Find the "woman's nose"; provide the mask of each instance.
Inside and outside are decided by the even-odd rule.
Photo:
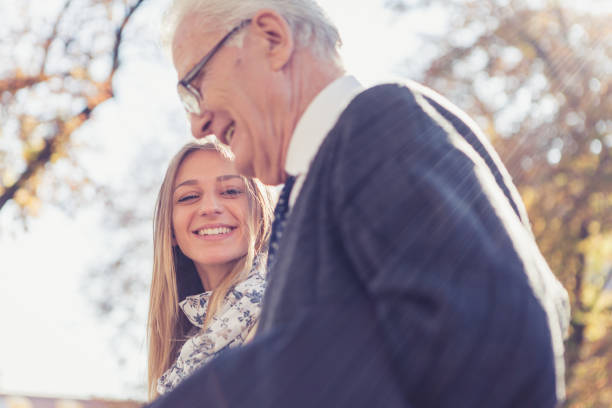
[[[214,194],[205,194],[201,201],[200,209],[200,214],[203,215],[219,214],[223,212],[223,206],[219,198]]]

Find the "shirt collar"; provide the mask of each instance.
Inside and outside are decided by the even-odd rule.
[[[292,136],[289,146],[285,166],[287,174],[298,175],[306,173],[319,148],[327,134],[332,129],[340,115],[355,96],[364,89],[360,82],[354,76],[346,75],[335,80],[322,90],[311,102],[299,120]]]

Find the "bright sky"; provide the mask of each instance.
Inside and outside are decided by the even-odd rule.
[[[117,365],[110,338],[117,335],[110,325],[97,319],[93,306],[83,294],[83,284],[89,270],[107,256],[108,244],[113,238],[103,226],[105,219],[104,210],[100,205],[77,211],[72,215],[51,206],[44,206],[38,218],[30,220],[27,232],[15,223],[13,208],[9,205],[0,212],[0,323],[2,327],[0,338],[0,392],[70,397],[145,398],[142,390],[145,374],[145,321],[133,322],[142,334],[139,347],[131,352],[126,366]],[[97,110],[94,119],[76,135],[86,168],[101,180],[111,183],[129,183],[130,165],[145,154],[170,155],[188,138],[184,122],[168,120],[182,115],[175,92],[175,76],[168,61],[141,60],[137,50],[127,47],[122,50],[124,58],[123,66],[116,79],[117,98]],[[320,2],[338,26],[344,40],[343,55],[347,69],[367,84],[394,76],[394,68],[406,59],[406,53],[397,53],[398,49],[407,50],[413,42],[415,31],[443,31],[443,22],[431,16],[407,16],[400,25],[391,14],[382,8],[383,0],[326,0]],[[159,13],[165,0],[150,0],[146,7],[138,12],[132,23],[141,25],[138,36],[149,36],[152,43],[156,42]],[[147,298],[133,300],[142,311],[146,308]],[[163,168],[154,170],[151,176],[161,182]],[[0,5],[4,13],[13,3],[1,0]],[[139,208],[153,208],[153,200],[139,204]],[[149,276],[151,267],[143,267],[143,276]]]

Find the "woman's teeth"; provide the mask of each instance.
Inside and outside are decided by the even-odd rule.
[[[231,232],[231,228],[225,227],[220,227],[216,228],[211,228],[201,229],[197,231],[196,232],[197,235],[203,236],[216,235],[225,234]]]

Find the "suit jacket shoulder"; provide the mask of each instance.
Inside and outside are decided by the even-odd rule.
[[[328,184],[326,194],[317,193],[316,199],[329,201],[333,219],[341,232],[340,240],[357,274],[371,295],[382,299],[378,305],[381,315],[403,315],[404,332],[415,331],[437,329],[451,338],[458,336],[468,340],[461,354],[482,346],[482,351],[500,346],[479,331],[452,334],[454,329],[461,330],[462,324],[484,330],[500,341],[511,333],[530,336],[530,350],[547,359],[556,375],[557,396],[563,397],[563,334],[568,325],[569,309],[567,295],[546,264],[532,236],[522,202],[504,167],[479,131],[456,115],[449,103],[419,88],[388,84],[369,89],[356,97],[342,114],[319,153],[322,172],[315,175],[313,182]],[[421,315],[410,320],[407,305],[401,300],[407,292],[419,303]],[[392,336],[403,323],[391,318],[387,333]],[[397,359],[412,353],[397,344]],[[515,309],[517,305],[527,306],[529,319]],[[535,355],[516,359],[526,365]],[[473,305],[456,304],[467,298],[473,299]],[[455,343],[452,347],[456,353],[463,347]],[[442,312],[428,317],[427,310]],[[504,320],[494,321],[497,312]],[[515,352],[515,346],[509,346],[508,352]],[[435,365],[434,361],[428,361],[425,366]]]

